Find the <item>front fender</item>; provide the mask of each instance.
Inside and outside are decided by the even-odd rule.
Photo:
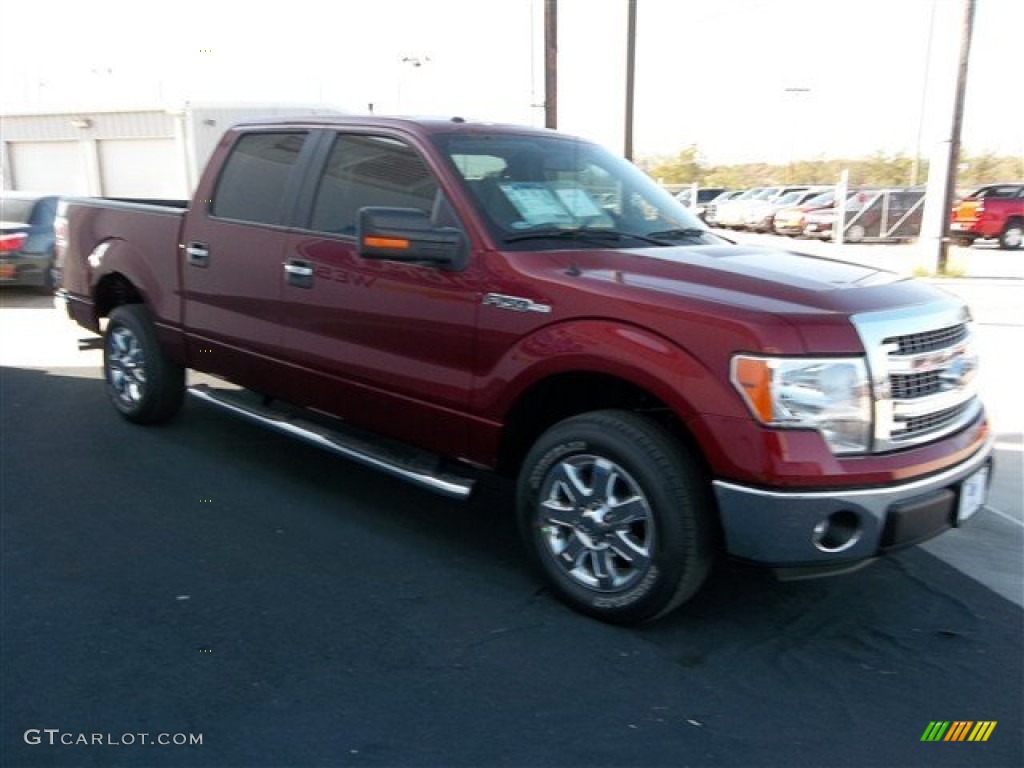
[[[700,413],[740,416],[746,415],[741,402],[728,385],[728,372],[711,370],[687,350],[659,335],[643,328],[611,320],[590,319],[558,323],[546,326],[517,341],[478,382],[476,412],[500,423],[524,393],[544,379],[566,373],[597,373],[621,379],[648,392],[666,405],[685,423]]]

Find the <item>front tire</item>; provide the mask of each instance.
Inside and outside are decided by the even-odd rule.
[[[845,242],[848,242],[854,244],[862,242],[867,235],[866,227],[862,224],[857,223],[849,226],[846,230],[844,237]]]
[[[713,555],[709,486],[697,467],[667,430],[651,419],[624,411],[600,411],[570,418],[549,429],[528,452],[518,484],[519,524],[532,558],[556,594],[573,609],[613,624],[633,624],[663,616],[694,595],[706,579]]]
[[[159,344],[153,324],[145,307],[139,304],[117,306],[110,314],[104,338],[104,372],[107,394],[115,408],[128,421],[141,424],[152,424],[166,421],[178,411],[183,399],[185,387],[185,368],[165,356]]]
[[[999,241],[1000,248],[1010,250],[1016,250],[1021,248],[1024,243],[1024,220],[1016,219],[1007,223],[1007,224],[1000,236]]]

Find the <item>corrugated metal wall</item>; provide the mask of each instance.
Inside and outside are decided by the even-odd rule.
[[[251,117],[338,113],[328,109],[250,105],[199,105],[178,110],[153,109],[149,110],[91,111],[0,116],[2,188],[62,194],[189,197],[206,162],[226,129],[234,123]],[[151,164],[153,174],[149,176],[134,166],[143,162]],[[131,163],[133,167],[106,167],[113,163]],[[135,148],[124,142],[141,140]],[[111,151],[115,141],[122,151]],[[73,143],[77,148],[77,154],[68,150]]]

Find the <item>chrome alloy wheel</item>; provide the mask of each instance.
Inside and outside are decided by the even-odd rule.
[[[584,454],[568,457],[550,469],[541,489],[539,516],[541,538],[553,560],[565,574],[583,587],[604,592],[616,592],[629,589],[641,579],[650,567],[655,535],[654,520],[650,506],[638,483],[621,467],[605,457]]]
[[[1024,226],[1019,224],[1015,224],[1007,227],[1000,239],[1000,243],[1003,248],[1010,249],[1019,249],[1024,243]]]
[[[108,384],[118,400],[127,406],[133,406],[139,403],[145,395],[146,379],[145,356],[138,337],[130,329],[120,324],[109,333],[107,341],[106,372]]]

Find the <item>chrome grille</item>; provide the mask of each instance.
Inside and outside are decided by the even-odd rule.
[[[894,425],[894,438],[899,440],[941,431],[946,427],[957,422],[970,407],[971,403],[963,403],[937,412],[910,417],[902,421],[897,419]]]
[[[968,333],[966,324],[957,324],[957,325],[933,331],[909,334],[885,339],[882,344],[897,344],[899,355],[913,355],[954,346],[967,338]]]
[[[922,397],[941,391],[941,379],[937,370],[924,373],[916,374],[895,374],[890,376],[891,392],[893,398],[898,400]]]
[[[973,349],[969,315],[966,308],[951,298],[926,306],[854,316],[853,322],[865,346],[870,369],[875,407],[874,452],[885,452],[935,440],[961,429],[975,419],[982,409],[977,397],[977,359]]]

